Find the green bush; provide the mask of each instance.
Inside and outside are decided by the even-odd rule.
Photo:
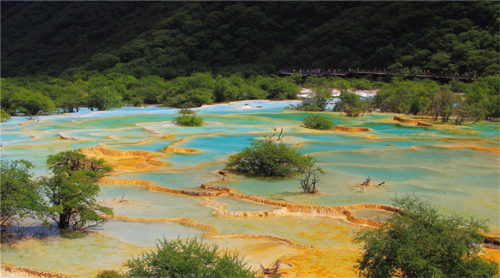
[[[118,278],[123,277],[118,271],[114,270],[102,270],[97,273],[96,278]]]
[[[290,148],[283,143],[274,141],[271,137],[267,137],[262,140],[256,140],[251,143],[251,146],[244,149],[240,152],[231,156],[226,166],[232,168],[238,172],[257,176],[272,177],[288,177],[298,173],[302,173],[310,165],[311,161],[304,155],[297,151]]]
[[[479,255],[484,237],[483,233],[488,232],[484,221],[468,219],[455,215],[445,215],[438,213],[437,209],[413,196],[406,196],[394,199],[394,205],[402,209],[402,214],[395,213],[391,218],[378,229],[364,229],[358,232],[354,238],[355,242],[363,244],[363,252],[356,267],[360,270],[360,276],[365,277],[495,277],[498,273],[498,263],[484,261]]]
[[[43,198],[40,194],[36,179],[31,171],[35,165],[25,160],[13,160],[15,161],[2,160],[0,167],[1,173],[0,178],[1,182],[0,193],[1,200],[0,205],[1,237],[3,242],[7,234],[5,229],[9,226],[14,224],[18,220],[37,217],[44,211]]]
[[[304,98],[301,103],[295,106],[296,109],[300,111],[325,111],[328,104],[332,98],[331,93],[332,95],[332,88],[328,87],[318,87],[314,88],[309,98]]]
[[[326,130],[332,129],[333,125],[334,124],[332,120],[327,118],[327,117],[317,114],[310,114],[303,118],[304,127],[313,129]]]
[[[254,278],[255,274],[243,259],[239,258],[237,254],[230,253],[226,250],[221,253],[216,245],[209,245],[195,239],[185,241],[180,239],[168,241],[164,239],[157,244],[157,250],[142,254],[140,258],[131,259],[127,262],[129,269],[125,277],[223,277]]]
[[[0,116],[1,122],[7,121],[7,120],[11,119],[11,115],[8,113],[2,108],[1,110],[0,108]]]
[[[182,109],[178,111],[179,116],[173,119],[176,125],[185,126],[199,126],[203,125],[203,120],[201,117],[197,116],[195,111],[188,109]]]

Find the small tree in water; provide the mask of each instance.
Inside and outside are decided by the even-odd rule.
[[[304,127],[312,129],[325,130],[327,130],[332,129],[334,122],[326,117],[321,115],[315,114],[310,114],[303,118]]]
[[[197,116],[195,111],[188,109],[182,109],[178,111],[179,116],[173,119],[176,125],[185,126],[200,126],[203,124],[203,120],[201,117]]]
[[[1,242],[18,239],[16,233],[11,229],[13,224],[19,219],[28,218],[32,218],[40,216],[44,209],[43,200],[39,193],[39,187],[30,170],[34,167],[33,164],[25,160],[8,161],[4,160],[1,164],[1,174],[0,178],[1,182],[0,193],[1,200],[0,204],[1,238]]]
[[[309,161],[308,165],[301,175],[301,179],[300,181],[301,187],[304,193],[316,193],[317,191],[316,183],[320,180],[319,179],[316,175],[318,173],[323,173],[322,169],[320,167],[314,166],[317,161],[314,157],[307,157]]]
[[[105,164],[104,160],[100,159],[88,158],[78,150],[72,150],[49,156],[48,163],[54,174],[53,177],[41,179],[42,195],[48,200],[51,205],[47,210],[47,215],[57,223],[59,230],[79,230],[88,228],[102,223],[105,220],[99,216],[101,214],[113,215],[112,209],[98,204],[95,197],[99,194],[100,188],[96,182],[103,174],[112,170],[110,166]]]
[[[465,219],[456,215],[451,216],[439,214],[437,209],[421,201],[416,197],[406,196],[394,199],[394,205],[404,210],[402,214],[396,214],[378,229],[365,229],[358,232],[354,238],[354,242],[363,244],[363,253],[356,266],[360,271],[360,275],[364,277],[493,277],[498,275],[498,262],[485,262],[478,254],[481,250],[480,244],[484,241],[484,233],[488,231],[484,222],[473,219]]]
[[[276,142],[271,137],[267,137],[261,140],[256,140],[251,143],[251,146],[244,149],[238,153],[231,156],[227,165],[227,167],[231,167],[238,172],[251,175],[267,177],[289,177],[299,173],[303,173],[307,168],[311,162],[308,158],[299,152],[290,148],[282,142]]]

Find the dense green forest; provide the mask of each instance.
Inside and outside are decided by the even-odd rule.
[[[2,1],[2,68],[1,97],[2,121],[18,111],[29,116],[52,113],[56,111],[69,112],[78,111],[79,107],[101,110],[127,105],[161,104],[165,106],[186,108],[221,102],[248,99],[295,99],[302,85],[313,89],[314,96],[296,108],[303,110],[325,110],[332,87],[343,92],[336,108],[350,116],[358,116],[375,108],[383,111],[419,115],[430,115],[445,122],[461,113],[463,120],[499,117],[499,52],[500,38],[498,31],[500,3],[492,2],[8,2]],[[305,82],[299,74],[281,78],[268,76],[282,69],[305,69],[310,68],[343,69],[358,68],[370,69],[406,70],[410,72],[426,71],[475,76],[479,80],[469,84],[453,81],[445,86],[432,81],[394,79],[389,83],[371,79],[348,79],[309,77]],[[382,89],[375,99],[362,99],[347,92],[351,89],[376,89]],[[462,98],[452,93],[464,93]]]
[[[500,3],[494,2],[252,2],[37,2],[2,2],[2,77],[9,77],[35,74],[80,76],[85,79],[93,71],[131,75],[137,78],[153,75],[168,79],[197,72],[210,72],[224,75],[241,72],[246,76],[271,73],[287,68],[379,68],[400,67],[476,75],[498,74],[500,41],[498,32]]]

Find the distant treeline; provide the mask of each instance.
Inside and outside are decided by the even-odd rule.
[[[195,73],[188,77],[179,77],[169,81],[157,76],[148,76],[138,79],[132,76],[115,73],[91,76],[86,79],[73,79],[55,78],[47,76],[31,76],[7,78],[2,79],[1,86],[1,108],[11,114],[20,112],[30,116],[55,113],[57,107],[61,112],[73,112],[78,111],[79,107],[87,107],[92,110],[104,110],[127,105],[140,106],[146,104],[161,104],[165,106],[182,108],[193,107],[220,102],[249,99],[295,99],[300,88],[291,77],[287,78],[257,76],[245,78],[240,74],[235,74],[225,77],[219,75],[213,76],[209,73]]]
[[[461,124],[466,121],[475,122],[484,119],[491,119],[500,117],[500,76],[490,76],[481,78],[477,81],[470,83],[464,83],[454,80],[445,85],[440,85],[429,79],[412,81],[394,77],[389,83],[373,82],[367,79],[353,79],[349,80],[338,78],[322,78],[314,75],[307,78],[304,86],[314,89],[310,97],[295,107],[300,110],[313,111],[326,111],[326,104],[331,100],[331,88],[338,89],[341,93],[333,110],[345,112],[346,116],[357,116],[375,109],[379,109],[383,112],[399,113],[418,116],[430,116],[435,120],[446,122],[452,121],[457,124]],[[375,97],[362,98],[350,92],[354,89],[373,89],[379,88]]]
[[[3,78],[1,84],[1,109],[11,114],[22,113],[31,116],[61,112],[75,112],[81,107],[87,107],[92,110],[104,110],[125,105],[141,106],[147,104],[160,104],[171,107],[186,108],[221,102],[250,99],[296,99],[301,89],[302,76],[298,74],[286,77],[253,76],[246,79],[242,74],[233,74],[228,76],[216,75],[208,73],[194,73],[188,77],[178,77],[169,81],[157,76],[148,76],[138,79],[133,76],[114,73],[89,76],[85,79],[69,79],[44,76],[34,76]],[[412,115],[430,115],[445,122],[461,113],[463,120],[476,120],[496,118],[500,117],[499,104],[500,77],[484,77],[472,83],[464,83],[454,80],[445,85],[440,85],[430,79],[414,81],[395,78],[389,83],[364,79],[344,79],[336,77],[319,77],[314,75],[307,78],[303,86],[313,90],[313,94],[298,108],[302,110],[315,111],[324,111],[331,100],[332,88],[343,92],[335,109],[346,112],[351,117],[377,108],[384,112],[402,113]],[[363,99],[348,92],[356,89],[361,90],[380,89],[376,97]]]
[[[83,2],[1,1],[2,77],[35,75],[64,76],[88,76],[99,72],[106,76],[113,73],[138,78],[157,76],[166,79],[189,75],[194,72],[210,72],[227,76],[240,71],[245,77],[273,73],[286,68],[329,68],[344,69],[353,68],[398,70],[443,72],[485,76],[499,74],[499,58],[500,40],[498,29],[500,4],[494,1],[462,2],[423,1],[369,2],[348,1],[256,2],[190,2],[89,1]]]

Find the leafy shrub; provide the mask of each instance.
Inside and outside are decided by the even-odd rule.
[[[96,278],[118,278],[123,277],[118,271],[114,270],[102,270],[97,273]]]
[[[255,274],[243,259],[239,258],[237,254],[232,254],[227,251],[219,252],[217,245],[209,245],[195,239],[184,241],[179,239],[170,241],[164,239],[157,244],[157,250],[142,254],[140,258],[132,259],[128,261],[129,270],[125,277],[236,277],[240,278],[250,277],[254,278]]]
[[[327,130],[332,129],[333,125],[334,124],[332,120],[327,118],[324,116],[317,114],[308,114],[303,120],[304,126],[307,128],[323,130]]]
[[[11,119],[11,115],[8,113],[2,108],[1,110],[0,108],[0,116],[1,122],[7,121],[7,120]]]
[[[15,161],[2,160],[0,167],[1,173],[0,178],[1,182],[0,193],[1,200],[0,205],[1,237],[3,242],[7,233],[6,228],[15,223],[17,219],[21,220],[24,218],[37,217],[44,211],[43,200],[39,193],[39,189],[31,171],[33,164],[25,160],[13,160]]]
[[[347,117],[358,117],[363,111],[363,103],[358,95],[348,92],[344,92],[340,94],[339,100],[336,105],[335,108],[339,109],[341,111],[345,112]]]
[[[185,126],[200,126],[203,124],[203,120],[201,117],[197,116],[195,111],[188,109],[182,109],[178,111],[179,116],[173,119],[176,125]]]
[[[437,209],[413,196],[405,196],[394,200],[394,205],[404,210],[402,214],[395,213],[391,218],[378,229],[364,229],[358,232],[354,238],[355,242],[362,243],[364,252],[358,260],[357,267],[360,271],[360,275],[364,277],[494,277],[498,274],[498,263],[485,261],[478,255],[481,250],[480,245],[484,238],[483,233],[488,231],[484,221],[468,219],[455,215],[448,216],[438,213]]]
[[[252,142],[250,147],[245,148],[240,152],[231,156],[227,165],[227,167],[232,167],[235,171],[252,175],[270,177],[286,177],[291,176],[297,173],[301,173],[310,165],[311,161],[305,156],[299,152],[290,148],[283,143],[274,141],[271,137],[267,137],[262,140],[257,140]]]

